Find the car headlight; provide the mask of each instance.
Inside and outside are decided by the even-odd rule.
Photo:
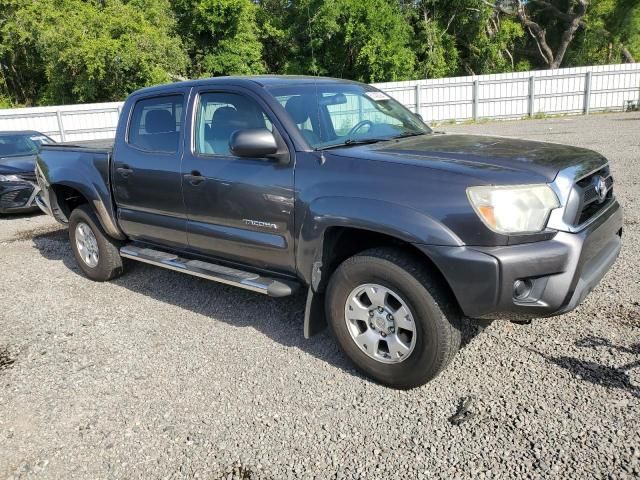
[[[545,184],[536,185],[496,186],[477,186],[467,188],[467,196],[476,213],[491,230],[503,234],[515,234],[540,232],[545,228],[551,211],[560,206],[557,196],[551,188]]]
[[[0,182],[18,182],[23,181],[19,176],[15,175],[0,175]]]

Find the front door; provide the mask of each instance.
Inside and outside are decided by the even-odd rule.
[[[164,94],[160,96],[142,97],[133,104],[130,111],[122,112],[130,119],[127,132],[120,132],[119,140],[114,150],[112,166],[112,176],[115,201],[118,207],[118,220],[123,231],[129,238],[174,247],[187,248],[186,216],[182,192],[182,181],[181,168],[185,103],[188,91],[180,91],[170,94]]]
[[[285,273],[294,273],[293,216],[293,155],[289,163],[280,163],[273,159],[236,157],[229,150],[229,139],[235,130],[266,128],[272,131],[283,131],[265,105],[256,97],[240,89],[209,91],[202,89],[191,100],[195,113],[190,131],[192,148],[185,150],[182,166],[184,199],[188,218],[187,224],[189,244],[192,249],[256,268]]]

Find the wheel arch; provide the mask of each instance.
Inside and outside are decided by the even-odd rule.
[[[319,285],[318,291],[322,292],[335,269],[345,260],[355,255],[374,248],[387,248],[401,251],[422,263],[436,278],[445,287],[453,294],[445,275],[429,255],[414,244],[396,236],[372,230],[367,230],[351,227],[334,226],[327,229],[323,240],[322,261],[322,277]]]
[[[296,253],[296,263],[299,276],[316,291],[321,290],[322,280],[326,280],[327,274],[336,257],[341,257],[342,250],[335,252],[337,242],[352,254],[365,250],[362,246],[374,247],[391,243],[413,251],[415,255],[426,256],[413,244],[460,246],[464,243],[447,227],[428,215],[411,208],[379,200],[347,197],[322,197],[311,203],[306,210],[299,228]],[[348,240],[353,241],[353,248],[349,248]],[[356,251],[350,251],[357,246]]]
[[[328,196],[315,199],[303,208],[297,236],[296,261],[298,276],[309,286],[304,321],[304,335],[308,338],[323,330],[326,325],[324,310],[324,288],[332,272],[345,258],[375,246],[393,246],[404,249],[425,260],[444,281],[447,289],[452,291],[441,271],[427,255],[416,248],[414,244],[426,244],[460,246],[463,242],[451,230],[427,214],[405,206],[375,199],[340,196]]]
[[[87,204],[95,214],[105,232],[110,236],[119,240],[123,240],[126,238],[117,225],[114,215],[113,209],[108,207],[97,192],[82,184],[61,182],[50,185],[49,201],[57,219],[63,223],[67,223],[71,212],[80,205]]]

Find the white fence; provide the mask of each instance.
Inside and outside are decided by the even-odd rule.
[[[640,64],[622,64],[499,74],[397,82],[374,84],[379,88],[395,98],[413,111],[420,113],[427,122],[459,121],[484,119],[519,118],[541,114],[587,114],[594,111],[619,111],[640,103]],[[60,141],[84,140],[114,137],[122,102],[0,110],[0,130],[38,130]]]
[[[593,111],[620,111],[640,102],[640,64],[610,65],[560,69],[437,79],[384,83],[374,85],[395,98],[413,111],[419,113],[429,122],[476,120],[487,118],[519,118],[541,114],[587,114]]]
[[[97,139],[114,137],[122,102],[112,102],[110,103],[86,104],[10,109],[0,110],[0,131],[5,130],[13,131],[18,130],[35,130],[50,136],[56,141],[73,141]]]

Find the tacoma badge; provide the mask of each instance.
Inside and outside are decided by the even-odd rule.
[[[243,222],[247,225],[258,227],[269,228],[269,229],[278,230],[278,229],[277,225],[273,223],[256,220],[248,219],[243,219]]]

